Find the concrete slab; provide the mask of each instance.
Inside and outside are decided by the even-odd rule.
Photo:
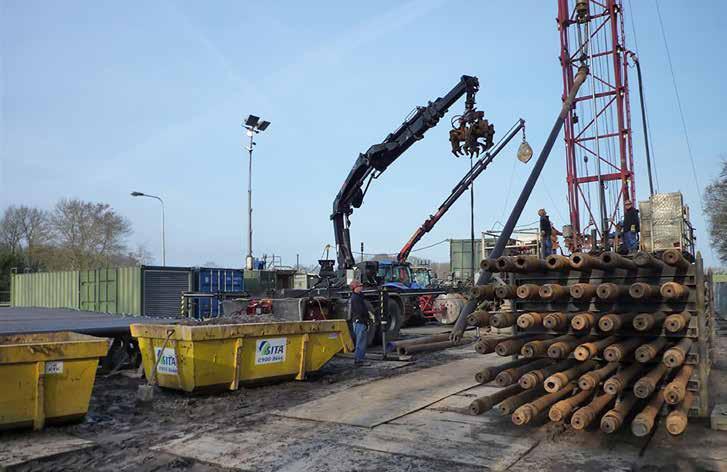
[[[444,398],[477,385],[473,378],[475,370],[482,363],[479,358],[467,358],[403,375],[373,382],[359,386],[285,410],[272,413],[282,416],[319,421],[348,424],[356,426],[373,427],[426,407]]]
[[[95,446],[95,442],[82,439],[66,434],[42,432],[20,434],[10,433],[0,435],[0,470],[4,470],[21,465],[33,460],[43,459]]]

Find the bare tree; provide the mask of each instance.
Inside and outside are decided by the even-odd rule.
[[[23,233],[21,220],[18,207],[13,205],[5,209],[2,219],[0,221],[0,244],[6,247],[11,254],[16,255],[22,248],[21,244],[23,237]]]
[[[727,156],[722,156],[722,168],[719,177],[715,178],[706,188],[704,194],[704,211],[708,218],[711,244],[716,249],[719,258],[723,263],[727,263]]]
[[[131,224],[126,218],[116,213],[108,204],[87,202],[76,199],[63,199],[56,205],[51,218],[51,223],[56,236],[56,243],[61,254],[69,268],[78,269],[88,269],[110,264],[113,256],[125,253],[126,249],[125,239],[131,232]]]

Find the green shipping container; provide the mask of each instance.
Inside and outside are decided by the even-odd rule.
[[[470,239],[450,239],[450,272],[454,273],[454,279],[463,281],[468,280],[472,280],[473,274],[471,267],[471,252],[472,244]],[[474,271],[476,274],[479,270],[479,265],[482,258],[481,243],[481,239],[474,239]]]
[[[79,309],[79,271],[66,271],[62,272],[13,274],[11,278],[11,306],[26,307],[38,307]]]

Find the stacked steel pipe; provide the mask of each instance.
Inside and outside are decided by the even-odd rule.
[[[496,327],[513,327],[513,336],[494,339],[482,339],[475,346],[478,352],[520,357],[514,361],[481,370],[476,376],[476,381],[504,387],[493,394],[476,399],[470,407],[471,414],[481,414],[495,407],[502,415],[510,415],[515,425],[529,424],[540,418],[566,423],[578,431],[594,425],[606,434],[629,428],[635,436],[644,436],[653,431],[657,415],[668,414],[664,423],[669,434],[681,434],[686,430],[689,416],[705,416],[707,407],[708,331],[706,324],[713,314],[704,297],[705,285],[700,256],[694,264],[678,250],[669,250],[661,254],[639,253],[630,258],[610,251],[597,255],[576,252],[570,257],[554,255],[542,260],[530,256],[502,257],[481,263],[490,270],[509,273],[508,283],[481,290],[489,296],[511,301],[512,310],[486,314],[475,312],[469,317]]]

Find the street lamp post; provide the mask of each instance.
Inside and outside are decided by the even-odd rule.
[[[152,198],[158,200],[161,204],[162,226],[161,236],[162,246],[162,266],[166,266],[165,245],[165,212],[163,199],[161,197],[140,192],[135,191],[131,192],[131,196],[136,197],[145,197]]]
[[[252,160],[253,148],[256,143],[254,141],[254,135],[263,131],[270,125],[270,121],[262,120],[257,116],[249,114],[242,126],[246,129],[246,134],[249,138],[249,146],[245,148],[248,152],[249,156],[248,177],[248,249],[246,259],[246,270],[253,270],[252,239]]]

